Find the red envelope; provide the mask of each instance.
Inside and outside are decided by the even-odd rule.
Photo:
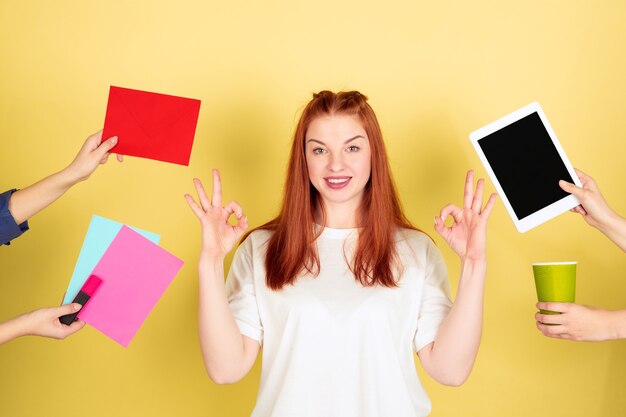
[[[112,136],[118,136],[118,144],[112,149],[112,153],[140,157],[184,165],[188,166],[200,108],[200,100],[111,86],[109,94],[103,133],[103,141]]]

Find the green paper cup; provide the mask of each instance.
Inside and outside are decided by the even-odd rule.
[[[536,263],[532,264],[538,300],[544,302],[575,302],[576,262],[550,262],[548,263]],[[543,310],[539,312],[543,314],[560,314],[557,312]]]

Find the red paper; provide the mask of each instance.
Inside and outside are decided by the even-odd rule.
[[[200,108],[200,100],[111,86],[109,94],[103,133],[103,141],[112,136],[118,136],[118,143],[110,152],[119,154],[140,157],[184,165],[188,166]]]

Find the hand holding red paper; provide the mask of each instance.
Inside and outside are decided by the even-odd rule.
[[[184,165],[188,165],[194,138],[200,107],[200,100],[111,86],[109,94],[104,127],[103,137],[118,136],[118,143],[114,150],[116,154],[140,157]]]
[[[72,176],[72,183],[76,183],[87,179],[95,170],[101,164],[105,164],[110,154],[110,150],[117,144],[118,138],[114,136],[103,139],[103,131],[101,130],[88,137],[72,162],[65,170]]]

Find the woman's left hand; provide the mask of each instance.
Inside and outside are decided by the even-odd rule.
[[[482,205],[484,182],[483,178],[477,181],[475,192],[473,188],[474,172],[471,170],[467,173],[464,192],[464,203],[462,209],[452,204],[445,206],[440,212],[440,216],[435,217],[435,229],[444,239],[455,253],[459,255],[462,260],[481,260],[485,259],[486,239],[486,224],[497,197],[495,193],[491,194],[485,206]],[[445,221],[448,216],[452,216],[454,223],[449,227],[445,225]]]

